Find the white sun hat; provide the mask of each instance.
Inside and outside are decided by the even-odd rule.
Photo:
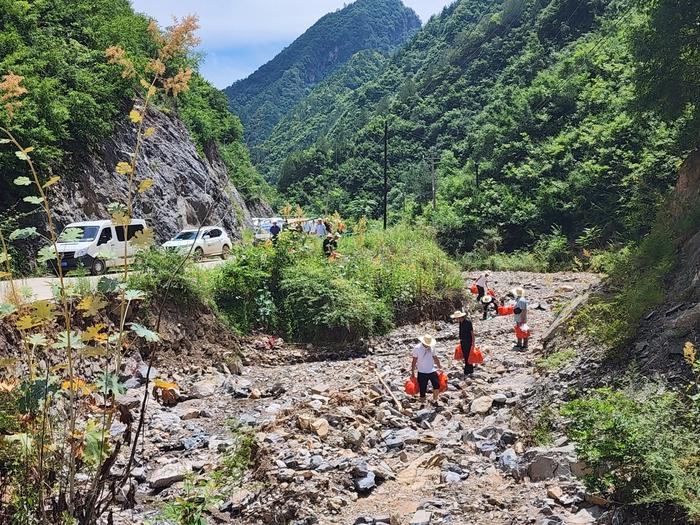
[[[435,338],[428,334],[426,334],[419,338],[419,340],[423,345],[427,347],[431,347],[435,346],[436,342]]]

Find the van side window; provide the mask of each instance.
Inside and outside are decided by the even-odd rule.
[[[137,224],[135,225],[129,225],[127,231],[127,240],[131,240],[135,235],[138,232],[144,229],[143,225]],[[124,226],[115,226],[117,239],[122,242],[124,241]]]
[[[112,227],[108,226],[101,231],[99,239],[97,245],[100,246],[105,244],[109,242],[112,238],[112,233],[111,228]]]
[[[142,232],[144,229],[143,225],[139,224],[135,224],[137,225],[130,225],[128,226],[127,235],[127,240],[131,240],[136,234],[138,232]]]
[[[125,239],[124,230],[124,226],[118,225],[120,226],[115,226],[116,234],[118,241],[123,242]]]

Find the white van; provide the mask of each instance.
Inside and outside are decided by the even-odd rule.
[[[77,239],[68,241],[59,239],[57,243],[58,251],[61,255],[61,266],[64,273],[82,267],[93,275],[103,275],[109,267],[125,265],[125,248],[126,250],[126,262],[131,263],[135,254],[138,249],[130,242],[139,231],[143,231],[146,227],[146,221],[139,219],[133,219],[126,229],[126,236],[124,226],[114,226],[111,220],[89,221],[68,224],[64,230],[75,229],[80,231]],[[57,272],[56,260],[49,263],[53,271]]]

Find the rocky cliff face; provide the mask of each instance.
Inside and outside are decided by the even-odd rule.
[[[134,185],[147,178],[154,179],[153,189],[134,196],[134,217],[145,219],[155,232],[157,241],[164,241],[185,226],[197,226],[204,223],[223,226],[232,237],[240,238],[242,229],[250,224],[250,212],[240,194],[229,180],[227,171],[214,145],[203,156],[199,154],[186,128],[176,115],[152,109],[147,125],[155,128],[155,134],[143,142]],[[124,123],[117,127],[112,137],[98,149],[76,163],[78,167],[75,172],[64,176],[53,200],[58,223],[62,226],[70,222],[89,219],[105,219],[111,217],[106,208],[110,202],[127,202],[128,177],[115,172],[117,162],[128,160],[128,153],[134,151],[136,134],[130,123]]]

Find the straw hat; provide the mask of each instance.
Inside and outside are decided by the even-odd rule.
[[[426,334],[419,338],[419,340],[423,345],[427,347],[431,347],[431,348],[435,346],[436,342],[435,338],[430,335]]]
[[[525,290],[521,287],[516,287],[510,292],[516,297],[524,297],[525,293]]]
[[[464,311],[458,310],[451,314],[450,317],[452,319],[458,319],[466,317],[467,315]]]
[[[481,302],[484,304],[490,304],[493,300],[493,299],[490,295],[486,295],[481,298]]]

